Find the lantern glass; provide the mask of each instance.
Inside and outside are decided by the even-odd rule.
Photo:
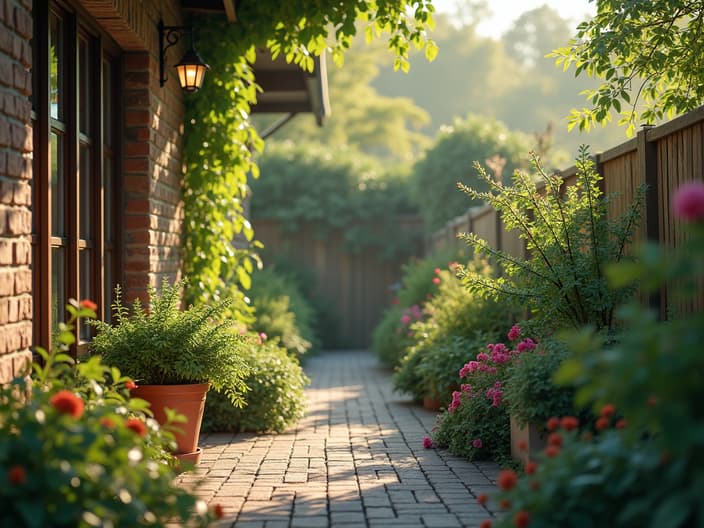
[[[209,67],[193,49],[185,54],[181,60],[175,67],[176,68],[181,88],[188,92],[194,92],[200,89],[202,85],[206,71]]]

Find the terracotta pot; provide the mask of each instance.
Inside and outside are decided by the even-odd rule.
[[[434,411],[438,411],[442,406],[440,399],[435,397],[425,396],[423,399],[423,407],[428,410]]]
[[[174,410],[178,413],[186,416],[188,422],[174,425],[183,431],[175,431],[175,437],[177,444],[176,454],[189,454],[197,452],[199,435],[207,392],[209,388],[208,382],[200,384],[170,385],[140,385],[131,391],[132,396],[140,398],[149,402],[155,418],[160,424],[166,423],[166,414],[164,409],[167,407]]]

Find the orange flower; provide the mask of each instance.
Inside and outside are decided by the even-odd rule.
[[[69,414],[75,418],[79,418],[82,416],[84,409],[84,403],[82,399],[70,391],[66,390],[61,390],[52,396],[49,401],[54,408],[61,413]]]
[[[26,471],[23,466],[19,465],[14,465],[9,468],[8,473],[8,478],[11,484],[16,485],[21,485],[25,483],[27,479]]]
[[[100,424],[105,427],[109,429],[114,429],[115,425],[115,422],[111,419],[107,417],[102,417],[99,421]]]
[[[79,306],[80,304],[80,307],[94,311],[96,311],[98,308],[97,304],[91,300],[87,299],[85,299],[80,301]]]
[[[522,451],[526,451],[528,448],[528,444],[526,440],[520,440],[518,443],[518,449]]]
[[[560,420],[556,417],[552,417],[547,421],[546,425],[546,429],[547,427],[548,431],[552,431],[556,430],[559,426],[560,424]]]
[[[548,444],[552,446],[554,446],[561,447],[562,445],[563,440],[562,436],[558,433],[551,433],[548,437]]]
[[[492,527],[492,523],[491,520],[483,520],[480,524],[480,528],[490,528]]]
[[[606,417],[602,416],[596,420],[596,429],[601,431],[609,427],[609,419]]]
[[[529,524],[530,520],[530,516],[527,511],[523,510],[517,512],[514,518],[514,525],[518,528],[526,528]]]
[[[147,432],[147,428],[145,424],[141,419],[135,418],[130,418],[125,422],[125,426],[133,431],[141,437],[145,436]]]
[[[508,491],[514,488],[518,480],[518,476],[515,471],[511,470],[502,470],[497,479],[497,483],[501,489]]]
[[[610,418],[615,414],[615,406],[612,404],[606,404],[601,408],[600,415],[601,417]]]
[[[487,504],[488,500],[488,496],[485,494],[480,494],[479,496],[478,494],[477,501],[478,503],[483,506]]]
[[[627,426],[628,425],[627,420],[623,419],[619,419],[615,424],[615,428],[618,429],[625,429]]]
[[[576,417],[572,416],[566,416],[561,419],[561,427],[567,431],[571,431],[575,429],[579,426],[579,421]]]
[[[217,520],[218,519],[222,519],[225,515],[224,507],[221,504],[217,503],[213,505],[213,513]]]
[[[529,461],[524,465],[524,470],[526,474],[530,475],[534,474],[537,468],[537,463],[533,461]]]
[[[132,390],[137,388],[138,387],[136,383],[132,380],[129,380],[125,382],[125,388],[129,390]]]
[[[546,456],[551,458],[556,456],[559,455],[560,451],[560,447],[553,445],[549,445],[545,450],[545,454]]]
[[[509,510],[511,506],[511,504],[510,500],[506,499],[502,499],[499,504],[501,509],[504,510]]]

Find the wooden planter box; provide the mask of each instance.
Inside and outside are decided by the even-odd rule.
[[[543,425],[531,424],[525,427],[520,427],[517,423],[513,416],[510,416],[511,454],[513,458],[520,461],[524,464],[533,457],[538,452],[542,451],[546,445],[546,440],[543,434]],[[526,449],[521,449],[519,446],[525,441]]]

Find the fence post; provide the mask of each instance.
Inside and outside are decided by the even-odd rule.
[[[658,164],[656,143],[648,140],[648,133],[654,126],[645,124],[637,134],[637,152],[640,169],[647,187],[645,198],[645,227],[646,237],[649,242],[658,244],[660,240],[659,209],[659,198],[661,194],[658,178],[657,164]],[[660,319],[665,319],[666,305],[666,293],[664,289],[649,296],[649,306],[656,311]]]

